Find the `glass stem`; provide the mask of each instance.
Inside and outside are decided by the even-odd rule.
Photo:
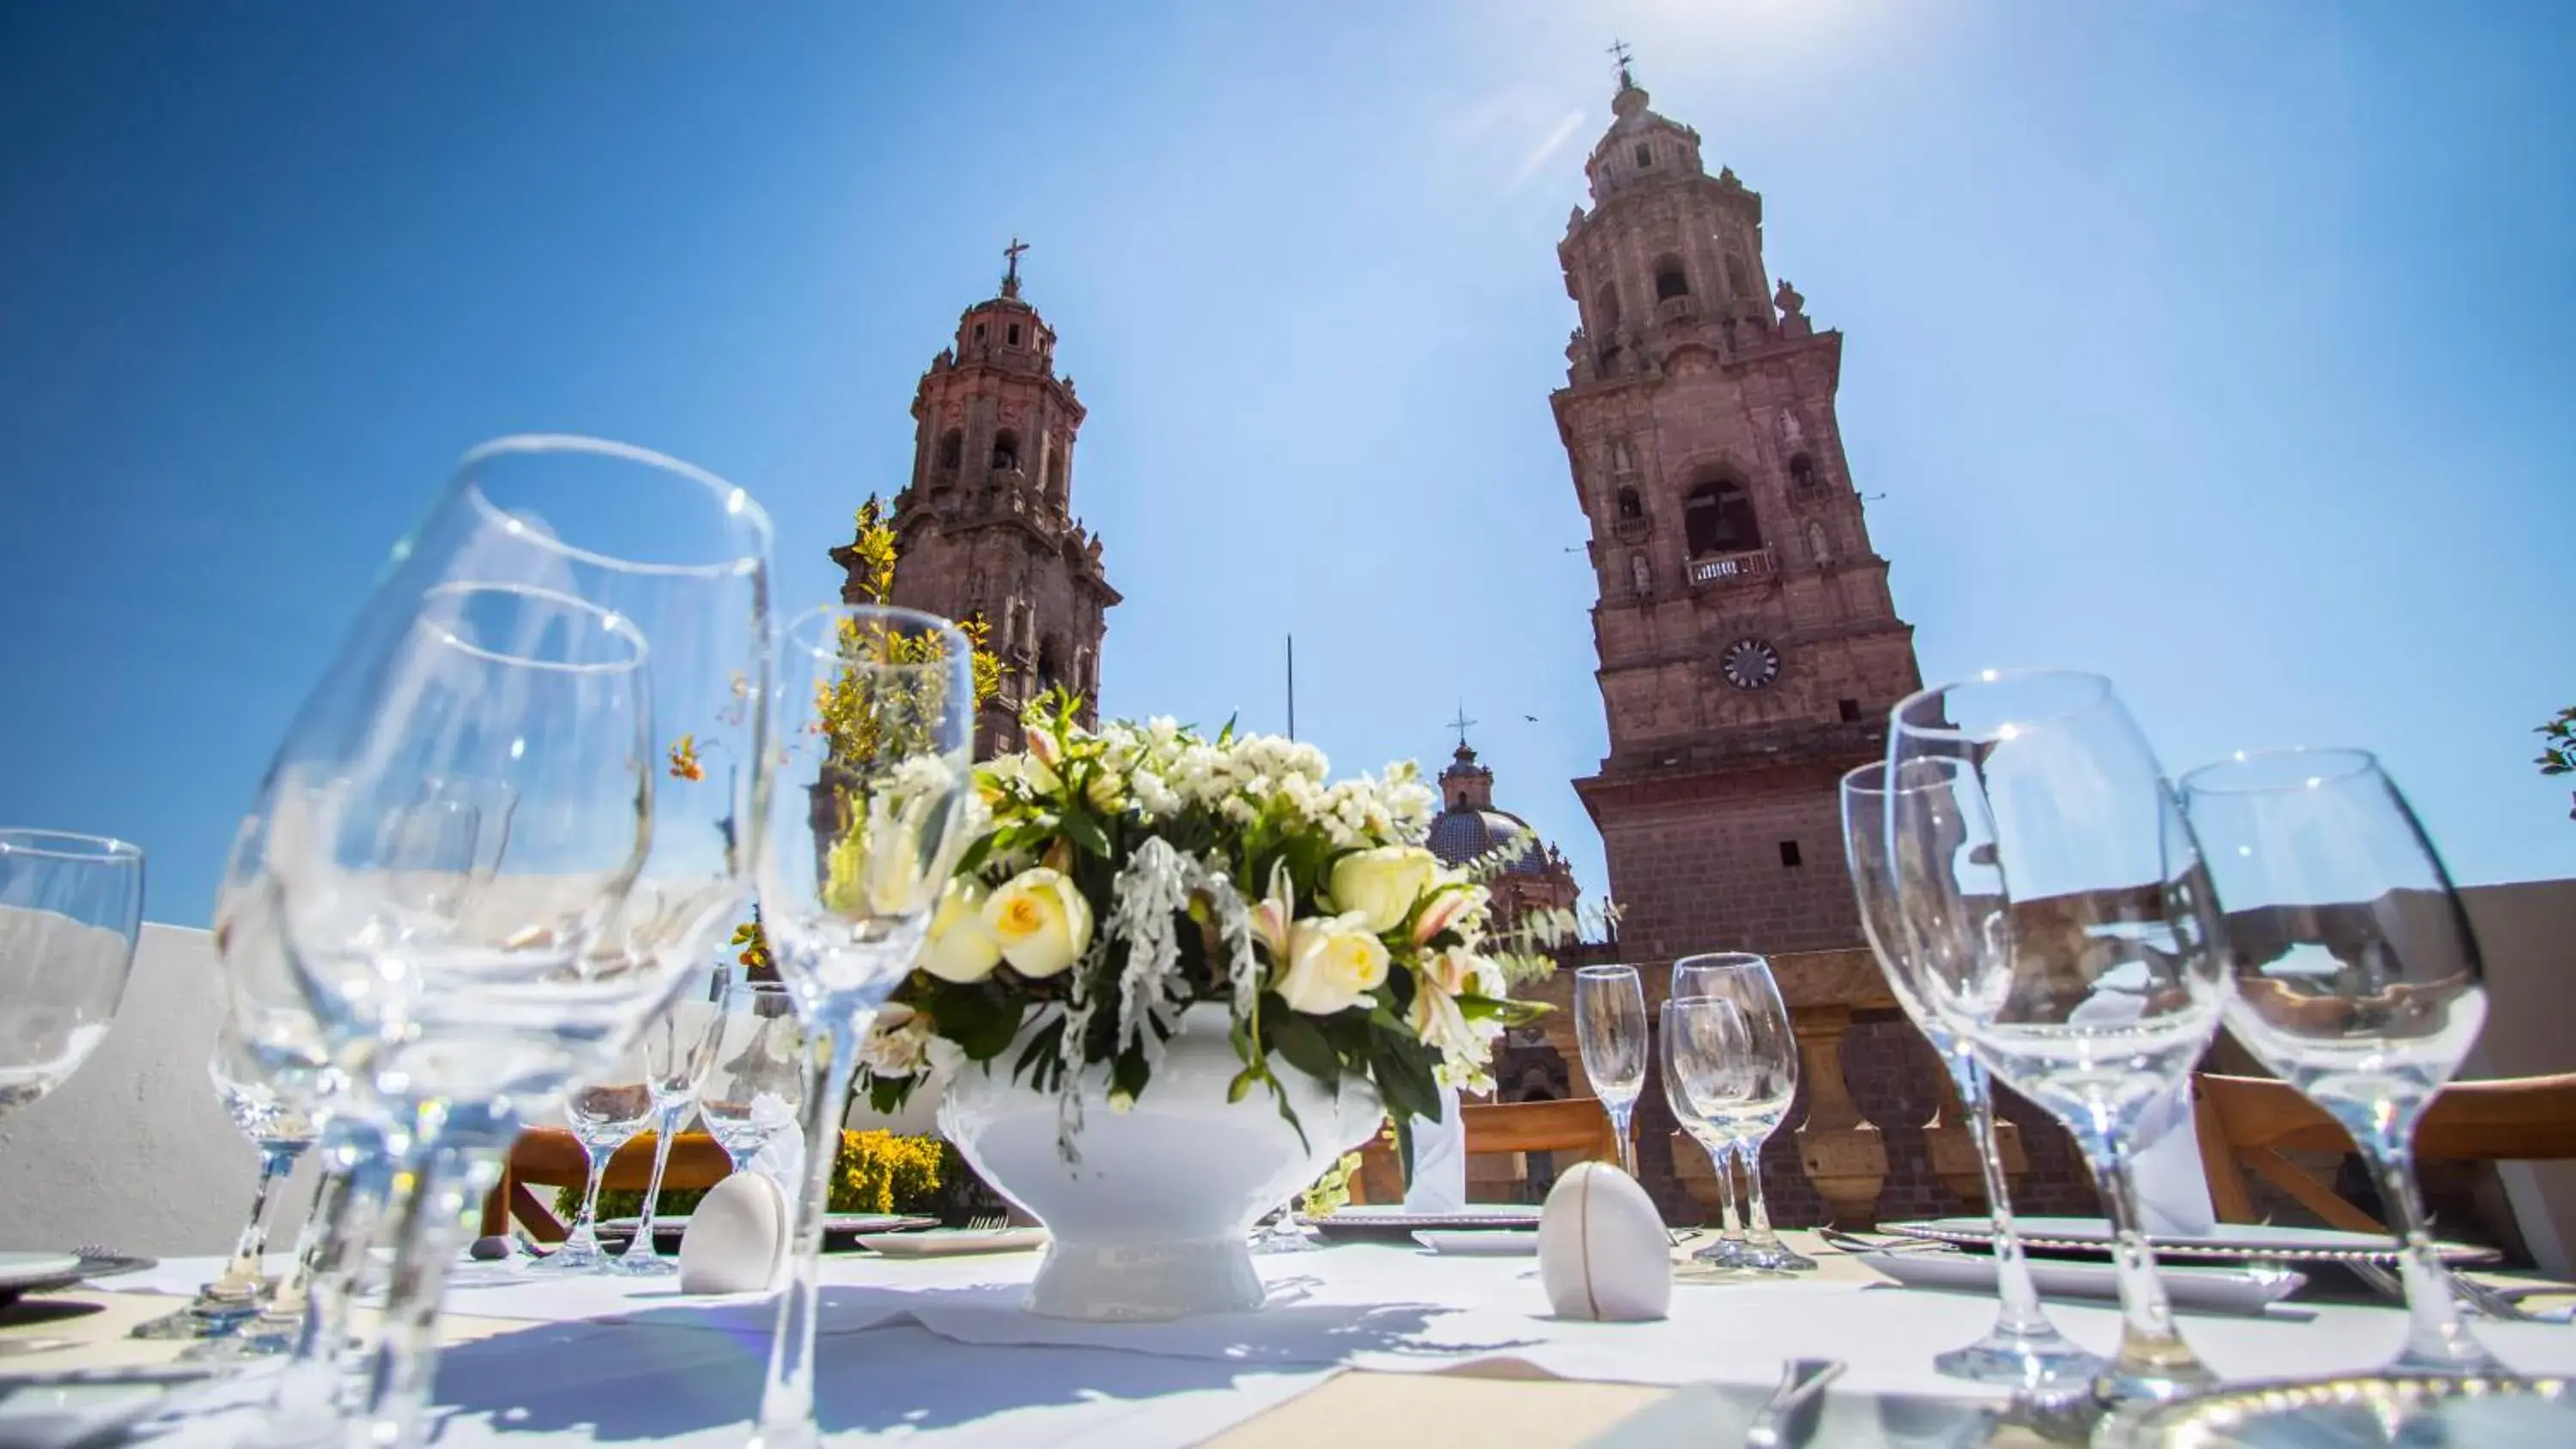
[[[277,1189],[291,1174],[310,1141],[259,1142],[260,1166],[251,1208],[226,1269],[200,1295],[200,1302],[217,1306],[242,1306],[255,1304],[262,1294],[265,1251],[278,1198]]]
[[[674,1139],[689,1108],[689,1099],[684,1096],[662,1107],[656,1122],[656,1147],[653,1165],[642,1202],[638,1229],[620,1257],[629,1260],[660,1257],[653,1229],[659,1197]]]
[[[1777,1241],[1768,1216],[1761,1175],[1760,1154],[1763,1137],[1739,1139],[1733,1149],[1743,1162],[1747,1183],[1748,1225],[1744,1236],[1749,1246],[1768,1247]]]
[[[326,1129],[325,1147],[343,1184],[337,1203],[323,1214],[324,1226],[307,1281],[303,1317],[289,1363],[280,1375],[271,1402],[270,1432],[258,1437],[261,1444],[301,1444],[334,1439],[343,1382],[342,1360],[351,1343],[350,1314],[378,1228],[390,1212],[400,1213],[411,1180],[389,1159],[390,1145],[380,1132],[356,1122],[336,1119]]]
[[[1743,1231],[1737,1207],[1737,1195],[1735,1187],[1731,1144],[1707,1147],[1718,1186],[1721,1220],[1721,1237],[1741,1240]]]
[[[2371,1142],[2365,1151],[2385,1206],[2398,1229],[2403,1252],[2399,1263],[2409,1314],[2408,1339],[2394,1367],[2453,1372],[2510,1372],[2475,1340],[2461,1320],[2449,1272],[2435,1246],[2416,1181],[2410,1145],[2401,1139]]]
[[[1943,1053],[1968,1118],[1973,1147],[1981,1161],[1985,1195],[1993,1230],[1993,1248],[2000,1302],[1998,1329],[2017,1337],[2054,1337],[2055,1330],[2047,1318],[2013,1224],[2008,1177],[1999,1144],[1990,1078],[1981,1064],[1965,1051]]]
[[[397,1228],[399,1242],[361,1411],[363,1425],[358,1442],[374,1449],[417,1449],[426,1442],[429,1400],[436,1364],[436,1324],[450,1270],[485,1194],[499,1178],[500,1156],[515,1133],[515,1124],[477,1122],[473,1131],[452,1131],[440,1107],[424,1107],[408,1161],[417,1180]]]
[[[2096,1391],[2116,1401],[2136,1399],[2168,1400],[2217,1382],[2178,1333],[2147,1240],[2132,1173],[2131,1149],[2118,1136],[2094,1142],[2087,1154],[2114,1234],[2113,1256],[2122,1310],[2122,1330],[2118,1349]]]
[[[290,1272],[281,1276],[262,1312],[270,1319],[291,1319],[304,1305],[330,1223],[338,1217],[349,1189],[350,1175],[346,1169],[327,1161],[321,1171],[299,1235]]]
[[[583,1145],[588,1167],[584,1196],[581,1206],[559,1251],[581,1254],[597,1254],[599,1247],[595,1224],[597,1204],[603,1186],[605,1169],[620,1144],[611,1144],[606,1149],[585,1140]]]
[[[823,1231],[840,1140],[840,1127],[857,1062],[857,1045],[874,1013],[872,1009],[849,1017],[836,1012],[809,1035],[805,1179],[793,1226],[793,1279],[781,1300],[753,1449],[809,1449],[819,1441],[814,1418],[814,1352],[819,1304],[819,1278]]]
[[[1607,1108],[1616,1141],[1619,1167],[1632,1179],[1638,1175],[1631,1129],[1634,1103],[1630,1102],[1611,1104]]]

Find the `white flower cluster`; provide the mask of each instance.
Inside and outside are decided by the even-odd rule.
[[[1415,844],[1424,839],[1438,804],[1436,793],[1420,781],[1418,767],[1408,761],[1390,765],[1382,778],[1362,777],[1328,784],[1328,756],[1311,744],[1273,735],[1239,735],[1221,743],[1190,738],[1170,717],[1157,717],[1140,726],[1119,722],[1103,726],[1095,736],[1104,744],[1102,761],[1125,786],[1123,793],[1146,820],[1164,819],[1198,807],[1240,826],[1284,815],[1315,825],[1338,848],[1356,849],[1384,843]]]

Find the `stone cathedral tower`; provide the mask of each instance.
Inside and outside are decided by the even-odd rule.
[[[1698,133],[1655,113],[1623,63],[1612,124],[1587,161],[1592,208],[1575,210],[1557,253],[1582,321],[1568,348],[1568,384],[1552,400],[1590,532],[1599,599],[1592,613],[1611,753],[1577,789],[1605,840],[1611,895],[1623,904],[1622,948],[1642,962],[1710,948],[1779,952],[1852,947],[1862,940],[1841,853],[1837,777],[1882,752],[1886,711],[1919,682],[1910,626],[1898,618],[1848,470],[1834,410],[1842,336],[1812,327],[1797,291],[1765,271],[1759,198],[1727,170],[1705,173]]]
[[[1054,372],[1055,333],[1023,297],[1016,264],[1025,246],[1013,241],[999,294],[964,311],[953,344],[939,353],[921,378],[911,410],[916,422],[916,456],[909,484],[896,495],[891,518],[901,549],[892,598],[896,603],[958,619],[982,617],[1006,669],[1001,689],[977,723],[978,757],[1018,747],[1020,707],[1038,693],[1060,684],[1084,697],[1083,723],[1093,722],[1106,610],[1121,601],[1103,570],[1101,542],[1074,519],[1070,508],[1076,435],[1086,415],[1071,378]],[[846,546],[832,555],[847,570],[854,562]],[[843,594],[855,603],[855,582]]]

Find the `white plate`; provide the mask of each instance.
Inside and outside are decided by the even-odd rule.
[[[2218,1267],[2160,1266],[2158,1275],[2175,1307],[2193,1311],[2256,1314],[2305,1285],[2305,1276],[2295,1272],[2260,1273]],[[1916,1251],[1860,1255],[1860,1261],[1908,1286],[1991,1295],[1996,1289],[1995,1259],[1987,1255]],[[2108,1264],[2030,1258],[2028,1267],[2041,1294],[2050,1297],[2117,1301],[2119,1294],[2116,1271]]]
[[[0,1288],[26,1283],[57,1279],[77,1271],[83,1260],[77,1255],[64,1253],[0,1252]]]
[[[1413,1231],[1412,1238],[1424,1247],[1438,1254],[1457,1256],[1535,1256],[1538,1251],[1538,1234],[1534,1232],[1485,1230],[1481,1231],[1425,1231]]]
[[[1534,1204],[1471,1204],[1453,1213],[1410,1212],[1400,1204],[1347,1206],[1321,1218],[1301,1215],[1299,1221],[1330,1240],[1404,1241],[1417,1231],[1470,1231],[1527,1230],[1536,1228],[1542,1210]]]
[[[2150,1245],[2160,1258],[2242,1261],[2257,1259],[2328,1262],[2361,1260],[2395,1265],[2400,1254],[2395,1240],[2387,1236],[2277,1225],[2221,1224],[2209,1235],[2187,1237],[2149,1236]],[[2105,1219],[2068,1217],[2016,1217],[2015,1226],[2026,1249],[2108,1255],[2113,1236]],[[1883,1224],[1881,1232],[1983,1248],[1991,1244],[1992,1224],[1983,1217],[1956,1217],[1929,1221]],[[2445,1259],[2452,1262],[2483,1262],[2499,1256],[2493,1249],[2446,1243],[2437,1245]]]
[[[989,1231],[939,1230],[886,1234],[862,1234],[857,1243],[888,1258],[921,1258],[1024,1251],[1045,1246],[1048,1234],[1042,1226]]]

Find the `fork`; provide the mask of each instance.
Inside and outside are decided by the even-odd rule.
[[[2448,1273],[2448,1277],[2458,1295],[2475,1312],[2495,1321],[2536,1321],[2537,1316],[2522,1308],[2501,1292],[2458,1273]],[[2400,1276],[2378,1263],[2354,1259],[2345,1265],[2354,1275],[2383,1296],[2400,1305],[2406,1302],[2406,1292]]]

